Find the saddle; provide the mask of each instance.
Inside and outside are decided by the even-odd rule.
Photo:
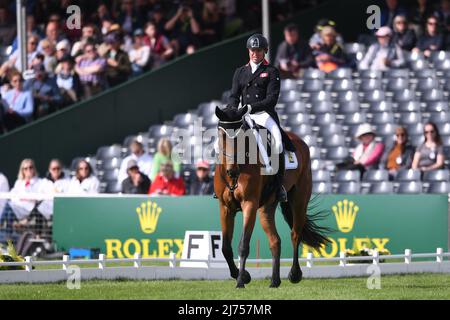
[[[292,170],[298,168],[298,160],[295,153],[296,149],[289,137],[284,131],[280,126],[279,126],[282,137],[283,150],[285,161],[285,170]],[[272,139],[267,139],[267,146],[262,147],[259,148],[261,153],[262,158],[264,165],[267,169],[270,169],[271,165],[270,166],[271,148],[270,144]],[[259,134],[259,130],[264,129],[268,129],[264,127],[257,124],[252,120],[253,126],[256,130],[257,134]],[[249,129],[248,123],[244,122],[245,129]],[[269,134],[271,133],[267,130]]]

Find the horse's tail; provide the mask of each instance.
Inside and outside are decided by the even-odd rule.
[[[330,212],[326,210],[319,210],[319,211],[307,214],[305,224],[300,234],[300,241],[315,249],[319,249],[323,245],[325,245],[330,242],[330,241],[326,235],[327,234],[333,231],[333,230],[327,227],[318,226],[317,222],[323,220]],[[283,216],[285,220],[288,224],[292,231],[293,225],[293,213],[289,202],[281,203],[280,204],[282,211]],[[308,205],[308,211],[315,211],[317,207],[315,203],[317,198],[317,194],[313,199],[311,199]]]
[[[321,226],[316,223],[325,219],[328,215],[330,213],[329,210],[316,210],[319,205],[315,203],[319,195],[315,195],[310,201],[308,205],[308,211],[313,213],[308,213],[306,217],[306,221],[302,231],[300,234],[301,241],[311,247],[311,248],[318,249],[330,242],[330,240],[327,236],[327,234],[333,231],[331,228]]]

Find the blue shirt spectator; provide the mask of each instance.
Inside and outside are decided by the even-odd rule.
[[[53,78],[48,77],[45,71],[45,67],[41,64],[33,66],[33,69],[35,73],[35,78],[27,80],[24,85],[25,90],[31,90],[35,103],[37,111],[37,115],[40,116],[47,114],[50,111],[52,111],[58,108],[62,102],[62,97],[56,82]]]
[[[21,74],[15,71],[10,77],[10,82],[12,89],[2,93],[3,96],[2,103],[5,108],[3,118],[3,122],[6,130],[9,131],[24,124],[31,119],[34,109],[34,104],[31,92],[23,90],[22,84],[23,80]]]

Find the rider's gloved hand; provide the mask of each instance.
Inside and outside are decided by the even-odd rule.
[[[248,109],[247,112],[247,114],[250,114],[252,110],[252,109],[251,105],[248,104],[246,105]]]

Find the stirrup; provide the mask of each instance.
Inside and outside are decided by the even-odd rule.
[[[213,193],[213,197],[214,199],[218,199],[218,197],[214,191]]]

